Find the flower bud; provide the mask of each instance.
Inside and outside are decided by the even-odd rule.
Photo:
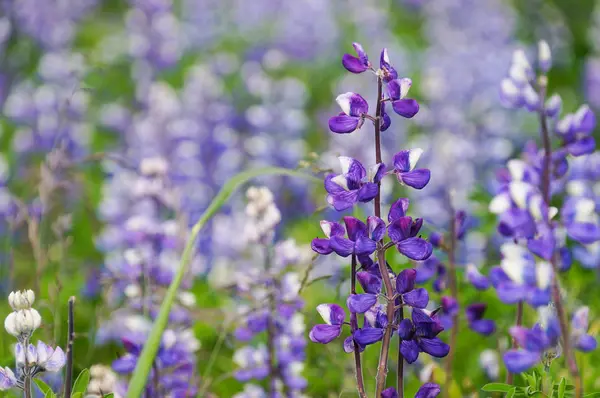
[[[29,309],[33,303],[35,299],[35,295],[33,291],[29,289],[29,290],[20,291],[12,292],[9,295],[8,299],[9,303],[13,310],[17,311],[25,309]]]
[[[554,94],[547,100],[545,105],[546,115],[551,118],[557,116],[560,112],[562,105],[562,100],[559,94]]]
[[[41,324],[41,317],[37,310],[29,308],[17,311],[9,314],[5,320],[5,328],[8,333],[20,339],[28,338]]]
[[[538,43],[538,61],[540,70],[545,73],[550,69],[552,62],[551,51],[549,46],[546,41],[543,40]]]

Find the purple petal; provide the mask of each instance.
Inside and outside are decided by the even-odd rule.
[[[388,82],[397,78],[398,76],[396,71],[390,64],[388,55],[387,48],[384,48],[381,53],[380,58],[380,69],[382,69],[384,73],[383,78],[384,82]]]
[[[348,157],[344,156],[340,156],[339,158],[341,165],[343,174],[349,182],[348,186],[352,185],[351,182],[356,183],[355,188],[359,186],[357,185],[367,176],[367,172],[364,166],[358,160]]]
[[[444,327],[440,324],[442,323],[435,320],[431,320],[426,322],[419,322],[415,323],[415,334],[420,337],[424,338],[431,339],[435,338],[440,332],[444,330]]]
[[[596,148],[595,139],[592,137],[584,137],[573,142],[567,145],[566,148],[569,153],[574,156],[580,156],[592,153],[594,152]]]
[[[366,182],[358,191],[357,200],[364,203],[368,202],[374,199],[377,195],[379,191],[379,187],[376,183]]]
[[[394,101],[392,103],[393,110],[398,114],[406,118],[411,118],[417,114],[419,110],[419,105],[417,101],[413,99],[407,99],[402,99]]]
[[[372,307],[377,303],[377,298],[376,294],[352,294],[348,297],[347,302],[348,309],[353,313],[364,313]]]
[[[595,127],[596,123],[596,118],[593,112],[588,105],[582,105],[575,114],[575,118],[577,126],[576,127],[576,132],[584,133],[588,134],[592,132]]]
[[[408,216],[404,216],[396,219],[388,225],[388,235],[393,242],[400,242],[410,237],[411,237],[412,218]]]
[[[360,121],[360,117],[354,117],[343,114],[329,118],[329,127],[330,131],[340,134],[346,134],[354,132],[358,128]]]
[[[402,150],[394,155],[393,159],[394,169],[399,172],[407,172],[411,170],[410,161],[410,150]]]
[[[406,319],[401,320],[398,326],[398,334],[401,340],[411,340],[414,335],[414,329],[412,321],[410,319],[404,318]]]
[[[409,198],[400,198],[395,202],[393,203],[388,214],[388,222],[392,223],[393,221],[397,219],[405,216],[409,206]]]
[[[416,289],[404,294],[402,298],[405,304],[415,308],[425,308],[429,301],[429,296],[427,290],[424,288],[418,288]]]
[[[123,374],[129,374],[134,370],[137,363],[137,356],[132,355],[128,354],[112,362],[112,368],[116,373]]]
[[[359,58],[363,64],[369,64],[369,61],[368,56],[364,50],[361,44],[356,42],[353,42],[353,46]]]
[[[335,236],[329,239],[330,248],[337,254],[343,257],[346,257],[353,253],[355,244],[351,240],[337,236]]]
[[[513,283],[503,283],[496,287],[498,296],[500,300],[507,304],[513,304],[522,301],[526,298],[527,293],[525,289],[521,286]]]
[[[311,246],[312,250],[322,255],[327,255],[333,252],[333,249],[331,249],[329,243],[329,239],[317,238],[316,238],[311,242]]]
[[[488,336],[494,333],[495,331],[495,322],[492,320],[482,319],[484,320],[480,320],[474,321],[469,323],[470,328],[474,331],[483,335]]]
[[[480,273],[476,267],[472,265],[467,266],[466,274],[468,281],[478,290],[485,290],[489,288],[490,283],[489,279]]]
[[[379,341],[383,338],[383,334],[384,332],[382,328],[362,328],[364,329],[359,329],[355,331],[353,335],[355,341],[359,344],[364,346],[368,345],[373,344]]]
[[[383,238],[385,234],[386,230],[384,221],[379,218],[375,216],[369,216],[367,219],[368,231],[368,235],[372,240],[377,242]]]
[[[433,248],[431,244],[425,240],[420,238],[409,238],[402,241],[397,244],[398,251],[410,259],[420,261],[425,260],[431,256]]]
[[[460,308],[457,300],[454,298],[450,296],[444,296],[440,299],[441,303],[442,309],[444,313],[452,316],[457,314]]]
[[[419,347],[422,351],[427,353],[435,357],[440,358],[445,357],[449,352],[450,348],[448,345],[438,338],[434,338],[430,339],[426,338],[421,338],[418,343]]]
[[[401,340],[401,346],[400,351],[408,364],[414,363],[417,359],[420,351],[418,346],[415,341],[411,340]]]
[[[403,173],[397,173],[397,175],[399,182],[416,189],[422,189],[429,183],[431,174],[429,169],[417,169],[412,171]]]
[[[403,294],[413,290],[415,285],[416,273],[416,269],[405,269],[399,273],[396,279],[396,289],[399,294]]]
[[[338,211],[342,211],[350,208],[354,206],[357,201],[358,191],[342,191],[341,193],[331,194],[328,197],[328,202]]]
[[[589,222],[575,222],[568,225],[567,226],[566,230],[569,236],[575,240],[583,244],[589,244],[600,240],[600,227],[596,224]]]
[[[358,281],[366,293],[377,294],[381,292],[382,284],[381,279],[377,276],[365,271],[360,271],[362,272],[358,272],[356,276]]]
[[[391,119],[387,112],[385,110],[385,103],[382,103],[381,116],[381,124],[380,131],[383,132],[387,130],[391,125]]]
[[[433,383],[426,383],[420,387],[415,396],[415,398],[433,398],[437,397],[440,393],[441,392],[440,388],[437,384]]]
[[[352,336],[348,336],[344,341],[343,344],[343,348],[346,353],[350,353],[354,351],[355,348],[354,343]]]
[[[328,324],[333,325],[342,325],[345,320],[345,313],[344,309],[340,306],[336,304],[321,304],[317,306],[317,310],[321,316],[324,321]]]
[[[468,321],[471,322],[482,319],[482,318],[487,306],[485,303],[475,303],[466,307],[465,312]]]
[[[527,291],[526,300],[531,306],[535,308],[539,307],[546,306],[550,303],[551,299],[551,293],[550,288],[544,289],[532,288]]]
[[[333,179],[339,175],[337,175],[332,173],[332,174],[327,175],[324,180],[324,184],[326,191],[330,194],[339,194],[347,191],[346,190],[346,189],[334,181]]]
[[[332,341],[338,337],[341,333],[341,325],[334,325],[318,324],[313,327],[309,334],[310,340],[316,343],[326,344]]]
[[[337,222],[333,222],[325,220],[321,220],[320,223],[321,228],[324,233],[328,238],[333,236],[337,236],[344,237],[346,233],[344,226]]]
[[[590,352],[596,349],[597,345],[597,342],[595,338],[590,335],[584,334],[577,339],[576,346],[577,349],[583,352]]]
[[[390,387],[381,392],[381,398],[398,398],[398,394],[395,388],[394,387]]]
[[[503,358],[507,369],[512,373],[521,373],[529,369],[534,366],[539,362],[540,358],[540,354],[535,352],[531,352],[523,350],[509,350],[504,354]]]
[[[372,240],[367,237],[359,237],[355,244],[355,254],[359,256],[369,255],[376,251],[376,242]]]
[[[341,94],[336,98],[336,102],[338,103],[342,110],[346,115],[355,117],[359,117],[364,114],[368,113],[368,104],[366,100],[359,94],[351,92],[346,92],[348,93]]]
[[[352,73],[358,74],[363,72],[367,70],[368,66],[366,65],[358,58],[348,54],[344,54],[342,58],[342,63],[346,70]]]
[[[368,232],[368,228],[367,228],[366,224],[357,218],[350,216],[343,217],[346,230],[348,234],[348,238],[353,241],[356,241],[359,237],[363,237],[367,236]]]

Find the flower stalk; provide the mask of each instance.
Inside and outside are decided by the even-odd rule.
[[[451,296],[457,304],[458,302],[458,291],[456,270],[455,257],[457,238],[457,227],[456,212],[452,205],[450,196],[448,199],[450,206],[450,227],[449,236],[450,240],[447,249],[447,256],[449,272],[449,284]],[[447,398],[450,396],[450,389],[449,387],[452,381],[453,363],[454,355],[456,348],[456,344],[458,333],[459,324],[458,323],[458,310],[452,316],[452,325],[450,339],[450,350],[445,365],[446,380],[445,384],[444,395]]]

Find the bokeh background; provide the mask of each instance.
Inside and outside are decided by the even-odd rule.
[[[447,227],[449,191],[456,207],[466,209],[479,220],[461,250],[461,263],[473,262],[484,269],[496,264],[495,217],[487,213],[496,168],[521,151],[527,139],[537,136],[535,117],[503,108],[497,91],[517,47],[533,53],[537,40],[546,39],[554,52],[549,89],[562,95],[565,110],[573,112],[582,101],[600,109],[600,2],[589,0],[178,0],[0,0],[0,205],[1,225],[0,290],[5,296],[13,289],[34,288],[45,324],[39,336],[64,345],[66,333],[66,303],[69,296],[77,296],[75,369],[113,361],[123,350],[109,339],[125,285],[114,276],[122,272],[123,241],[169,219],[173,225],[191,225],[227,179],[239,171],[272,164],[317,174],[338,167],[337,155],[355,156],[366,164],[374,163],[373,140],[368,129],[341,137],[328,132],[327,118],[337,112],[336,94],[357,91],[373,103],[377,90],[370,76],[348,74],[340,64],[341,55],[352,51],[351,42],[360,42],[375,61],[384,46],[401,76],[413,78],[411,95],[419,100],[422,109],[413,120],[397,120],[384,135],[384,160],[403,148],[420,147],[426,150],[420,164],[433,172],[430,185],[412,197],[411,211],[426,218],[428,232]],[[244,267],[234,232],[243,217],[244,198],[240,192],[202,232],[189,289],[195,297],[193,329],[202,346],[197,353],[199,382],[206,387],[205,396],[231,397],[244,388],[233,376],[233,354],[239,345],[232,335],[235,319],[233,286],[237,267]],[[496,375],[481,363],[480,352],[506,348],[514,308],[499,302],[493,291],[479,293],[465,284],[460,291],[462,302],[487,301],[489,317],[497,320],[499,333],[485,338],[462,328],[458,342],[451,396],[469,396]],[[323,188],[304,180],[276,177],[257,180],[273,189],[283,216],[277,235],[305,244],[320,234],[318,220],[338,216],[327,208]],[[343,354],[340,345],[308,345],[304,375],[309,383],[305,393],[312,397],[353,396],[352,356]],[[314,307],[321,302],[344,302],[348,263],[331,258],[316,261],[309,277],[318,280],[303,290],[307,328],[320,321]],[[591,307],[592,333],[599,331],[598,263],[584,268],[576,262],[567,276],[569,310],[584,303]],[[155,213],[140,197],[140,190],[156,189],[138,182],[132,170],[140,167],[144,160],[158,158],[169,166],[169,185],[158,187],[171,205],[169,212]],[[599,354],[578,357],[588,391],[600,390]],[[419,377],[432,370],[434,380],[443,381],[443,368],[429,359],[410,369],[407,387],[408,396],[420,385]],[[370,391],[374,381],[378,349],[366,351],[365,375]],[[0,365],[13,363],[10,338],[3,332],[0,341]],[[156,255],[167,270],[176,268],[174,257]],[[398,193],[390,186],[384,186],[388,200]],[[532,325],[537,315],[530,309],[525,316]],[[566,375],[566,369],[556,368],[555,375]]]

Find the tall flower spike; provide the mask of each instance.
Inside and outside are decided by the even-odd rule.
[[[329,127],[332,132],[342,134],[351,133],[360,128],[364,122],[365,115],[368,114],[369,107],[367,101],[359,94],[351,92],[347,92],[338,96],[336,100],[343,112],[329,119]]]
[[[350,72],[358,74],[363,72],[371,68],[371,64],[366,53],[363,48],[360,44],[355,42],[353,45],[354,48],[358,57],[348,54],[344,54],[342,61],[343,66]]]

